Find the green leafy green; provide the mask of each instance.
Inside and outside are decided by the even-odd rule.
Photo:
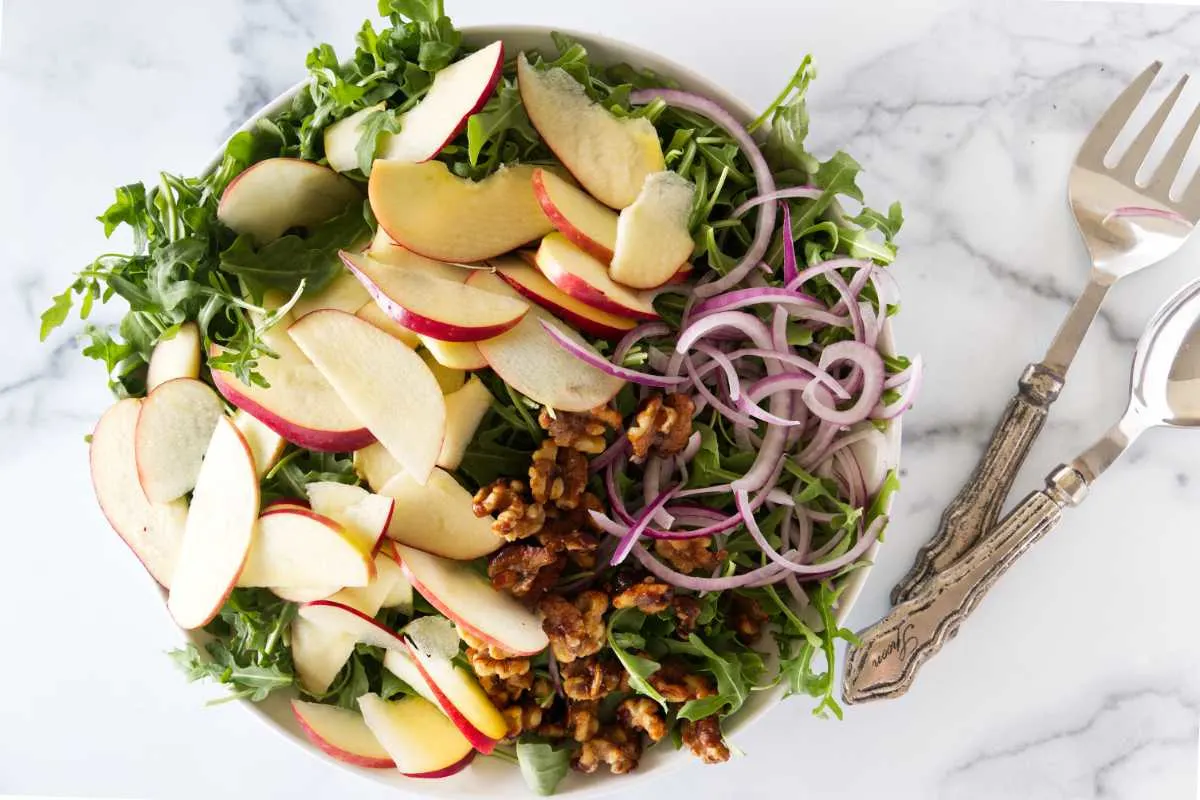
[[[666,711],[668,702],[648,681],[649,676],[660,668],[660,664],[650,659],[631,652],[626,648],[636,646],[640,639],[632,639],[628,636],[632,631],[620,630],[619,626],[645,618],[635,608],[617,610],[610,616],[607,631],[607,640],[609,647],[614,653],[628,674],[631,689],[654,700]],[[644,646],[644,638],[639,641]],[[627,635],[620,637],[622,633]]]
[[[562,747],[556,748],[544,742],[527,742],[523,741],[516,744],[516,757],[521,773],[530,789],[541,796],[552,795],[567,772],[570,764],[571,752],[569,748]]]
[[[683,705],[678,714],[679,718],[689,720],[698,720],[716,713],[727,715],[735,713],[740,709],[749,696],[750,682],[743,673],[742,664],[736,655],[724,656],[717,653],[708,646],[700,637],[693,633],[689,636],[688,641],[693,653],[704,660],[706,670],[715,677],[717,685],[717,693],[710,697],[690,701]]]

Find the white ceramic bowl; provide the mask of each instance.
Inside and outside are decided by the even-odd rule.
[[[436,780],[409,779],[392,770],[358,768],[332,758],[311,744],[290,712],[289,697],[278,691],[263,703],[239,702],[253,714],[314,757],[369,780],[424,797],[465,798],[535,796],[527,788],[516,767],[492,758],[478,757],[469,768],[452,777]],[[652,52],[600,36],[562,30],[585,45],[594,62],[604,64],[628,63],[674,79],[685,89],[712,98],[746,123],[757,114],[711,81]],[[617,777],[602,771],[592,775],[569,774],[560,785],[558,794],[579,799],[629,788],[651,775],[658,775],[684,763],[697,770],[704,766],[686,751],[676,751],[667,743],[648,749],[635,773]],[[508,54],[535,47],[554,53],[550,28],[527,26],[464,27],[465,41],[477,47],[502,38]],[[783,688],[753,694],[736,717],[726,722],[726,733],[735,738],[737,731],[758,719],[781,700]],[[260,118],[273,116],[289,106],[295,94],[307,85],[307,79],[293,86],[246,121],[239,130],[250,129]],[[853,572],[837,613],[839,623],[849,613],[871,570],[867,568]],[[897,420],[889,427],[890,464],[898,465],[901,426]],[[795,714],[807,717],[810,706],[807,698],[799,697],[793,701]],[[224,152],[223,146],[207,169],[215,168]],[[891,344],[890,322],[884,330],[883,341]],[[878,547],[877,542],[867,554],[872,558]]]

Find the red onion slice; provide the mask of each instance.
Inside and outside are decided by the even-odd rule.
[[[913,358],[912,368],[915,368],[908,380],[900,391],[901,396],[894,402],[885,406],[881,404],[877,405],[872,412],[871,416],[876,419],[883,420],[895,419],[907,411],[912,405],[920,389],[923,378],[923,363],[919,355]]]
[[[621,364],[634,345],[643,339],[658,336],[663,336],[668,334],[672,331],[667,324],[659,322],[649,322],[640,324],[628,332],[618,343],[614,351],[612,359],[614,363]]]
[[[576,341],[564,333],[554,324],[546,320],[539,320],[540,324],[553,340],[574,357],[610,376],[630,382],[655,388],[670,388],[686,380],[680,377],[658,376],[630,369],[613,363],[587,345]]]
[[[788,202],[781,202],[783,217],[782,241],[784,246],[783,259],[783,274],[785,282],[790,282],[798,278],[798,270],[790,209]]]
[[[831,404],[824,402],[818,394],[819,383],[812,382],[804,389],[802,397],[811,412],[822,419],[843,426],[849,426],[867,419],[875,408],[881,396],[884,373],[883,361],[877,350],[858,341],[844,341],[828,345],[822,352],[819,366],[826,369],[832,364],[842,361],[854,363],[861,369],[863,383],[858,399],[849,409],[839,410]]]
[[[619,543],[610,560],[610,565],[616,566],[623,562],[637,541],[649,526],[655,513],[673,498],[680,487],[676,486],[663,492],[641,511],[632,526]],[[594,516],[597,512],[591,512]]]
[[[733,217],[741,217],[752,208],[770,202],[777,202],[789,199],[818,199],[823,195],[824,191],[818,187],[812,186],[796,186],[779,189],[769,194],[760,194],[744,202],[733,211]]]

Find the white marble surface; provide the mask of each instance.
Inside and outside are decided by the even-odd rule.
[[[106,402],[101,374],[75,354],[66,333],[38,347],[36,317],[54,291],[105,245],[93,217],[108,204],[112,186],[166,169],[195,170],[240,118],[300,76],[305,51],[320,39],[344,48],[375,3],[308,0],[108,1],[6,0],[0,55],[0,423],[0,494],[7,512],[0,550],[0,793],[170,798],[324,796],[384,798],[383,790],[302,756],[235,706],[202,708],[207,692],[187,685],[162,653],[177,637],[140,568],[106,528],[89,495],[82,438]],[[871,197],[903,200],[908,221],[897,271],[906,295],[897,330],[904,350],[924,353],[930,370],[922,399],[906,422],[904,490],[877,569],[850,625],[861,628],[885,611],[888,592],[973,463],[1023,364],[1038,357],[1084,278],[1083,254],[1063,199],[1067,167],[1086,129],[1129,77],[1156,57],[1171,75],[1200,66],[1200,13],[1178,7],[1020,2],[962,5],[949,0],[780,3],[766,0],[609,0],[602,4],[449,0],[458,23],[539,23],[601,32],[646,46],[706,73],[758,105],[766,102],[806,50],[815,52],[823,72],[813,94],[813,143],[822,154],[843,145],[864,163]],[[1015,568],[904,700],[850,710],[844,723],[813,720],[805,700],[792,700],[737,739],[747,756],[720,768],[695,767],[634,786],[627,796],[867,798],[1102,798],[1180,800],[1196,796],[1200,645],[1195,632],[1200,558],[1198,437],[1163,431],[1149,435],[1060,529]],[[1082,351],[1060,403],[1017,485],[1020,494],[1103,430],[1122,407],[1132,345],[1153,308],[1198,268],[1199,242],[1165,265],[1120,285]]]

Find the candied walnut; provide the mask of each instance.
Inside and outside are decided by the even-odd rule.
[[[489,561],[488,572],[493,587],[499,590],[506,590],[516,597],[536,601],[555,584],[565,565],[565,560],[545,547],[528,544],[509,544],[493,555]]]
[[[595,552],[599,546],[599,538],[592,532],[597,528],[587,510],[602,510],[600,502],[595,495],[585,492],[582,496],[578,506],[573,509],[548,508],[546,512],[546,520],[538,536],[539,542],[551,552],[557,554],[564,554],[575,564],[584,569],[593,569],[596,564]]]
[[[562,447],[568,447],[583,453],[599,454],[605,449],[605,436],[607,429],[619,429],[622,421],[619,413],[613,408],[606,406],[599,406],[586,413],[555,411],[553,417],[545,407],[539,415],[539,423],[550,435],[556,444]]]
[[[526,658],[493,658],[484,651],[468,648],[466,652],[466,657],[476,676],[495,676],[501,679],[506,680],[522,675],[530,671],[530,661]]]
[[[601,699],[616,691],[625,689],[627,674],[617,661],[593,657],[576,660],[560,667],[560,675],[564,693],[569,700],[595,701]]]
[[[505,738],[512,739],[527,731],[534,731],[540,726],[543,715],[543,709],[534,703],[529,702],[519,705],[515,705],[501,710],[501,714],[509,726]]]
[[[681,727],[681,733],[683,744],[689,748],[693,754],[699,757],[707,764],[723,763],[729,760],[730,752],[723,738],[718,717],[714,715],[694,721],[684,721]]]
[[[593,773],[603,765],[607,765],[613,774],[625,774],[636,768],[642,749],[640,737],[618,725],[609,725],[602,728],[591,740],[584,742],[572,760],[572,768],[584,773]]]
[[[478,490],[473,499],[473,511],[477,518],[495,514],[496,518],[492,525],[492,530],[498,535],[510,541],[524,538],[533,535],[540,530],[544,521],[544,509],[539,505],[529,502],[524,496],[525,486],[521,481],[500,479]]]
[[[542,724],[537,727],[536,734],[547,739],[555,740],[568,738],[568,733],[564,720],[543,720]]]
[[[516,702],[526,691],[531,689],[534,683],[534,676],[532,670],[506,679],[495,675],[484,675],[478,676],[479,683],[492,702],[499,708],[505,708]]]
[[[686,639],[695,629],[702,609],[699,601],[695,597],[684,595],[677,595],[672,600],[671,604],[676,626],[675,633],[681,638]]]
[[[516,657],[515,654],[503,649],[498,646],[477,638],[470,633],[467,629],[455,626],[461,640],[471,649],[484,653],[491,658],[496,659],[511,659]]]
[[[730,604],[730,608],[726,619],[730,626],[736,633],[739,640],[748,645],[754,644],[761,635],[763,627],[769,618],[756,599],[737,595],[733,595]]]
[[[667,734],[667,726],[660,706],[650,698],[638,696],[625,699],[619,705],[617,709],[617,718],[625,727],[644,732],[654,743],[659,741]]]
[[[667,701],[680,703],[712,696],[716,693],[712,679],[705,675],[690,672],[683,662],[674,659],[663,662],[659,670],[649,676],[648,681]]]
[[[530,486],[534,500],[541,504],[553,504],[564,509],[573,509],[579,505],[588,482],[588,468],[587,457],[579,451],[557,445],[547,438],[533,455],[532,465],[529,470]]]
[[[561,663],[568,663],[580,658],[597,653],[604,645],[605,631],[603,616],[608,607],[608,599],[601,591],[587,591],[582,593],[571,602],[559,595],[548,595],[539,602],[538,607],[544,617],[543,628],[549,639],[554,656]]]
[[[724,551],[715,552],[710,549],[712,542],[711,536],[676,540],[660,539],[654,541],[655,553],[678,571],[687,574],[699,571],[710,571],[716,568],[727,555]]]
[[[613,597],[612,604],[614,609],[636,608],[648,615],[657,614],[667,609],[670,605],[672,597],[672,587],[668,584],[658,581],[653,576],[647,576],[641,581],[632,585]]]
[[[692,432],[692,416],[695,410],[694,402],[685,395],[672,393],[664,396],[652,395],[643,400],[636,413],[634,423],[626,433],[633,450],[632,461],[640,464],[648,455],[671,456],[683,451]]]
[[[593,738],[599,730],[600,724],[598,713],[598,703],[594,701],[567,702],[566,733],[577,742],[586,742]]]

